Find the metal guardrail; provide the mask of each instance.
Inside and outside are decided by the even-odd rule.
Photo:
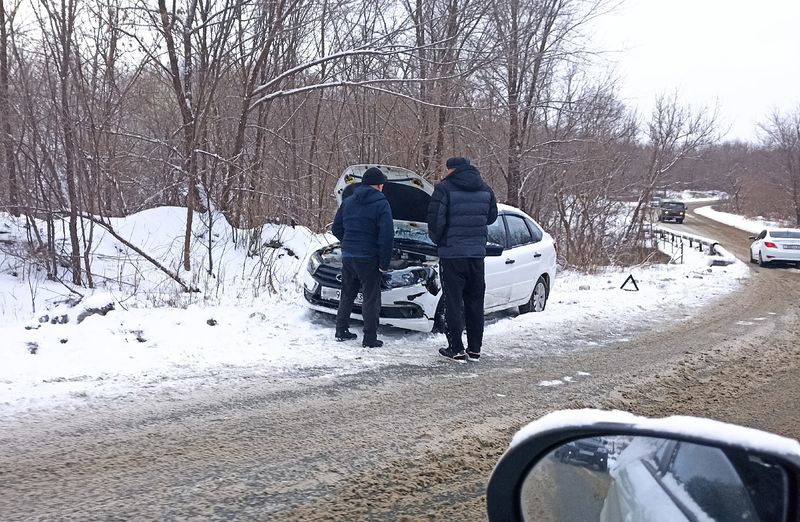
[[[684,248],[687,241],[689,248],[696,249],[700,252],[705,252],[710,256],[715,257],[711,261],[711,266],[724,266],[733,264],[737,259],[721,246],[719,242],[713,239],[683,232],[678,232],[658,226],[651,226],[651,238],[656,241],[666,249],[668,245],[671,247],[673,261],[678,260],[682,265],[684,258]]]

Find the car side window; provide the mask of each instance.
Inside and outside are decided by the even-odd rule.
[[[532,234],[533,242],[535,243],[541,241],[543,237],[543,232],[535,223],[530,220],[525,219],[526,222]]]
[[[735,468],[721,449],[683,442],[678,444],[667,477],[671,475],[677,483],[708,516],[715,520],[759,520],[750,501],[748,492]]]
[[[655,461],[660,471],[666,469],[672,456],[675,444],[671,441],[663,441],[660,445],[658,449],[655,454]]]
[[[498,216],[494,223],[488,226],[488,233],[487,242],[496,244],[505,247],[506,245],[506,230],[503,216]]]
[[[533,238],[524,218],[518,216],[508,215],[506,217],[510,247],[513,248],[517,246],[528,244],[533,242]]]

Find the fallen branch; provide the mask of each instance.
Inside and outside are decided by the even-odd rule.
[[[141,256],[167,275],[181,286],[185,292],[199,292],[198,288],[187,285],[183,281],[178,274],[170,270],[158,261],[130,242],[115,232],[111,225],[91,215],[82,215],[82,217],[91,221],[100,226],[107,231],[116,239],[124,245],[132,250]]]

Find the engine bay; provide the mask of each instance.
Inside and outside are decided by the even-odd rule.
[[[403,270],[411,268],[416,268],[429,267],[438,263],[438,258],[427,254],[404,248],[394,247],[392,253],[390,268],[392,270]],[[342,264],[341,259],[341,248],[339,244],[335,244],[324,248],[320,252],[321,259],[323,264],[341,268]]]

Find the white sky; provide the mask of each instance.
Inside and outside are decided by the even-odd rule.
[[[720,130],[730,129],[723,139],[756,141],[758,136],[755,126],[775,108],[787,113],[800,105],[800,0],[766,0],[759,2],[748,0],[627,0],[614,12],[599,19],[594,39],[602,48],[617,51],[607,56],[616,63],[622,81],[621,90],[624,100],[639,111],[641,117],[648,117],[656,94],[678,92],[680,100],[695,106],[719,106]]]

